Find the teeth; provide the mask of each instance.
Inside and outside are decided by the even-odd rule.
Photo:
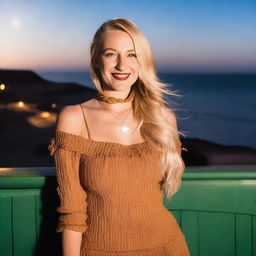
[[[113,76],[123,78],[125,78],[129,76],[129,73],[128,75],[124,74],[126,75],[120,74],[113,74]]]

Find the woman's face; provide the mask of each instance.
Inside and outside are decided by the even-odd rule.
[[[100,69],[100,73],[103,80],[103,90],[127,91],[129,92],[131,88],[138,78],[139,70],[139,64],[136,55],[132,38],[125,32],[117,30],[113,30],[105,32],[103,39],[103,47],[101,52],[99,65]]]

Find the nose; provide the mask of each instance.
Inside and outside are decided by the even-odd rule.
[[[117,59],[117,62],[116,69],[120,70],[124,70],[126,66],[126,60],[125,56],[119,55]]]

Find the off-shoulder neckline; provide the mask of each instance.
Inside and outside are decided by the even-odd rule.
[[[86,138],[80,135],[78,135],[71,133],[60,130],[55,130],[56,135],[57,134],[61,134],[65,136],[69,136],[74,138],[81,139],[83,141],[93,143],[98,145],[102,144],[103,145],[109,145],[121,147],[126,148],[130,148],[140,146],[138,147],[148,144],[146,140],[145,140],[141,142],[129,144],[124,144],[116,142],[100,141]]]

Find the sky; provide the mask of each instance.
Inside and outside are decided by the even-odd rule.
[[[158,71],[179,72],[243,72],[256,73],[256,0],[250,0],[165,0],[132,0],[128,1],[98,0],[89,1],[82,0],[0,0],[0,68],[17,69],[29,69],[37,71],[72,71],[88,69],[89,61],[89,47],[94,34],[98,27],[106,20],[117,17],[128,18],[138,25],[150,43],[156,62]]]

